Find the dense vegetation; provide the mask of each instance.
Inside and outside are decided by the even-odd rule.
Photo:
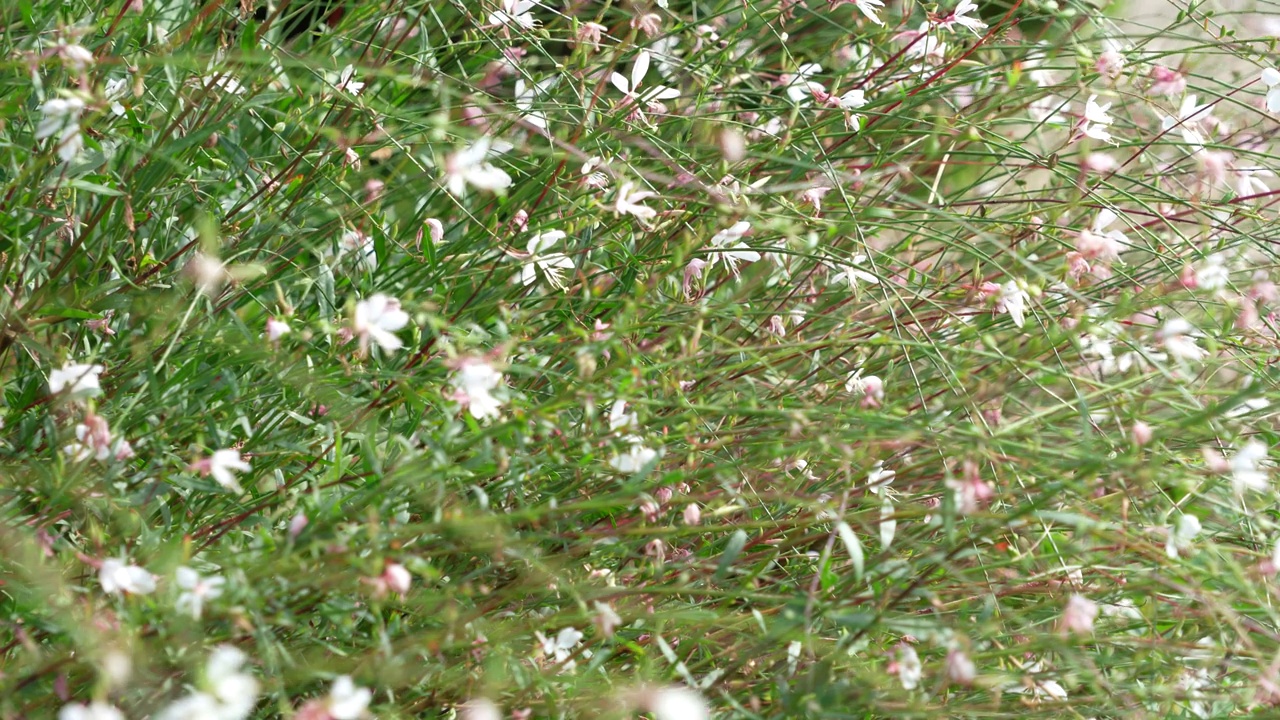
[[[888,717],[1215,717],[1250,713],[1280,701],[1279,533],[1269,451],[1276,442],[1275,152],[1280,73],[1269,65],[1276,41],[1195,7],[1171,14],[1167,27],[1116,26],[1123,9],[1044,0],[985,5],[806,0],[326,2],[16,0],[0,8],[0,384],[0,717],[74,720],[419,717],[883,718]]]

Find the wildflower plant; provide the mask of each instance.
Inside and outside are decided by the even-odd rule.
[[[694,0],[631,4],[506,0],[258,3],[133,0],[102,4],[30,0],[0,10],[0,718],[657,717],[1222,717],[1280,704],[1279,522],[1271,452],[1277,445],[1276,167],[1280,74],[1273,66],[1274,6],[1244,18],[1176,3],[1150,28],[1121,23],[1124,10],[1080,2],[944,3]]]

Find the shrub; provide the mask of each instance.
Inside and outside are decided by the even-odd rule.
[[[275,4],[133,0],[109,5],[30,0],[0,10],[7,61],[0,72],[3,443],[0,447],[0,717],[122,718],[591,717],[649,713],[656,717],[1206,717],[1245,712],[1278,700],[1277,532],[1268,448],[1275,443],[1274,191],[1269,188],[1280,73],[1266,65],[1275,40],[1245,37],[1238,20],[1184,9],[1161,28],[1121,28],[1096,6],[1022,0],[992,6],[701,0],[669,4],[297,0]]]

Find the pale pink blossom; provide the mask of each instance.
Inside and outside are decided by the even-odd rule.
[[[1152,83],[1148,90],[1148,94],[1155,95],[1162,95],[1170,97],[1179,97],[1185,92],[1187,84],[1185,75],[1178,71],[1159,65],[1154,65],[1150,74]]]
[[[624,181],[616,191],[613,212],[618,215],[631,215],[643,221],[656,217],[658,211],[641,204],[645,200],[658,194],[652,191],[636,191],[634,182]]]
[[[947,678],[953,683],[964,686],[972,685],[976,677],[976,665],[965,652],[957,648],[949,650],[944,662]]]
[[[104,592],[111,594],[148,594],[154,591],[156,587],[156,577],[139,566],[128,564],[126,560],[110,558],[102,561],[99,571],[99,581]]]
[[[104,370],[103,365],[91,364],[66,363],[62,368],[51,370],[49,374],[49,382],[50,394],[57,395],[65,392],[67,397],[73,400],[79,400],[101,394],[101,389],[99,377]]]
[[[200,620],[206,600],[216,599],[222,595],[225,578],[218,576],[201,576],[196,570],[181,565],[175,572],[175,581],[177,586],[181,591],[174,606],[178,611],[190,614],[193,619]]]
[[[492,393],[504,383],[504,377],[489,362],[480,358],[471,357],[462,359],[453,377],[452,383],[455,390],[455,395],[469,410],[472,417],[478,420],[485,420],[499,417],[502,402]]]
[[[981,35],[981,31],[987,29],[988,25],[979,18],[970,14],[978,10],[978,6],[971,0],[962,0],[950,14],[937,19],[937,27],[953,32],[955,24],[966,28],[976,35]]]
[[[1094,623],[1099,611],[1098,604],[1080,595],[1073,594],[1068,601],[1061,619],[1061,627],[1064,633],[1085,634],[1092,633]]]
[[[408,569],[401,564],[392,562],[385,565],[381,580],[389,590],[398,594],[403,595],[407,594],[412,585],[412,576]]]
[[[273,343],[278,343],[283,336],[291,332],[291,328],[286,321],[275,318],[268,318],[266,325],[266,336],[269,341]]]
[[[248,462],[244,461],[236,449],[222,449],[214,452],[211,456],[198,460],[191,465],[191,469],[198,472],[203,476],[211,475],[218,484],[231,491],[238,494],[244,492],[236,479],[236,473],[250,471],[251,467]]]
[[[400,301],[383,294],[379,293],[357,302],[352,321],[352,331],[359,339],[361,352],[367,351],[371,340],[386,352],[393,352],[403,347],[403,343],[394,333],[404,328],[409,323],[409,315],[401,309]]]

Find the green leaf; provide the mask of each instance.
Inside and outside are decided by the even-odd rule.
[[[735,561],[741,553],[748,539],[747,533],[743,530],[739,529],[731,536],[718,564],[716,571],[714,574],[713,579],[718,581],[724,578]]]
[[[836,529],[850,556],[855,574],[855,581],[860,581],[863,575],[865,559],[863,548],[857,536],[849,525],[842,520],[836,523]]]
[[[67,185],[94,194],[116,197],[124,195],[122,191],[102,185],[81,179],[72,179]]]

